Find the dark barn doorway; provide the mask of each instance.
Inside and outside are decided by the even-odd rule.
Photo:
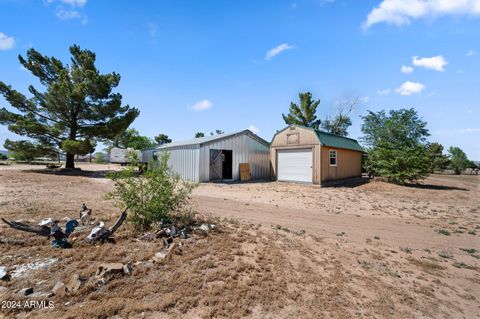
[[[210,168],[209,177],[210,181],[214,181],[231,180],[233,177],[233,150],[222,150],[210,149]]]

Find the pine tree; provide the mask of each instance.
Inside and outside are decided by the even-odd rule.
[[[291,102],[288,115],[282,114],[282,116],[286,124],[296,124],[308,127],[315,129],[319,128],[321,121],[320,119],[317,119],[316,112],[317,108],[320,103],[320,100],[314,101],[310,92],[306,92],[302,93],[299,93],[300,105],[298,105],[293,102]]]
[[[160,145],[167,144],[172,142],[172,139],[169,138],[168,135],[160,133],[160,134],[154,137],[154,139],[158,145]]]
[[[101,74],[95,65],[96,55],[91,51],[82,49],[75,44],[70,48],[71,58],[71,64],[64,64],[57,58],[44,56],[33,48],[28,50],[26,58],[19,56],[19,60],[22,66],[34,75],[46,89],[43,93],[30,84],[29,91],[32,96],[29,98],[0,81],[0,92],[5,98],[19,113],[10,112],[5,108],[0,108],[0,124],[7,125],[9,130],[17,134],[27,137],[36,142],[31,143],[32,148],[58,153],[66,153],[66,168],[74,168],[74,154],[87,154],[93,149],[92,140],[98,140],[111,139],[127,128],[139,114],[138,110],[127,105],[122,106],[122,95],[113,91],[120,83],[120,74],[114,73]],[[13,152],[17,149],[26,146],[25,141],[7,141],[8,149]]]
[[[432,142],[434,143],[429,143],[427,146],[427,151],[430,158],[431,164],[431,171],[433,174],[433,172],[446,169],[449,163],[449,160],[447,156],[443,154],[443,147],[440,143]]]

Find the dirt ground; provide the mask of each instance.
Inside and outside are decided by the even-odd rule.
[[[195,190],[192,198],[195,209],[215,222],[219,226],[206,237],[194,237],[186,241],[183,252],[162,263],[151,262],[152,256],[162,248],[161,240],[146,241],[134,236],[127,225],[116,234],[117,243],[92,246],[82,242],[80,237],[73,241],[74,248],[65,250],[51,249],[48,240],[11,229],[0,223],[0,265],[20,274],[9,281],[0,281],[0,302],[11,300],[30,300],[15,294],[22,288],[33,287],[36,292],[49,292],[58,281],[68,282],[73,274],[91,278],[101,262],[133,263],[133,275],[116,278],[101,286],[89,281],[77,292],[63,297],[48,297],[55,307],[45,309],[0,307],[0,318],[241,318],[324,318],[480,318],[480,176],[451,176],[433,175],[416,187],[397,186],[381,182],[373,182],[353,187],[324,187],[276,182],[237,184],[202,184]],[[112,183],[104,177],[105,172],[120,169],[114,165],[81,164],[86,176],[59,175],[48,173],[39,166],[0,166],[0,217],[35,223],[46,217],[77,217],[82,202],[93,208],[94,216],[110,225],[117,218],[119,210],[103,195],[112,189]],[[28,264],[41,266],[21,273],[17,270]]]

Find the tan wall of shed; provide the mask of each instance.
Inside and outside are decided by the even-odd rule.
[[[331,147],[321,146],[321,182],[330,180],[361,176],[361,152]],[[337,166],[329,166],[329,150],[333,149],[337,150]]]
[[[300,127],[294,127],[294,131],[289,128],[277,134],[271,144],[270,154],[271,172],[272,179],[276,181],[276,169],[277,149],[291,149],[298,148],[303,149],[308,148],[312,148],[313,164],[313,174],[312,179],[314,184],[319,184],[321,179],[321,168],[320,170],[321,163],[320,159],[321,153],[321,148],[316,135],[313,131]],[[288,144],[288,136],[298,134],[298,142],[294,144]]]

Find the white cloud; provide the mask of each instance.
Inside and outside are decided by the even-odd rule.
[[[192,109],[196,111],[202,111],[210,108],[213,106],[212,102],[207,99],[205,99],[195,103],[192,107]]]
[[[0,33],[0,51],[8,50],[13,48],[15,43],[14,38],[5,34],[1,32]]]
[[[369,97],[367,96],[363,96],[365,97],[360,97],[358,100],[359,102],[364,103],[368,103],[369,99]]]
[[[88,23],[88,17],[82,13],[83,8],[86,4],[88,0],[44,0],[44,2],[47,6],[53,3],[58,3],[55,10],[55,14],[59,19],[64,20],[80,20],[81,24],[84,25]]]
[[[474,56],[478,54],[477,52],[473,50],[469,50],[466,54],[467,58],[468,57]]]
[[[401,68],[401,72],[407,74],[409,74],[413,72],[414,70],[414,68],[410,66],[405,66],[404,64]]]
[[[418,82],[405,81],[399,88],[398,87],[395,91],[401,95],[405,96],[409,96],[420,92],[424,90],[426,86]]]
[[[458,130],[458,133],[463,134],[467,133],[480,132],[480,128],[465,128],[467,129],[462,129]]]
[[[258,134],[260,131],[258,128],[253,125],[250,125],[248,128],[249,130],[256,134]]]
[[[59,19],[64,20],[78,19],[82,18],[82,16],[78,11],[74,10],[67,10],[59,8],[56,12],[56,15]]]
[[[386,88],[388,89],[377,90],[377,94],[382,95],[386,95],[390,93],[391,91],[391,89],[390,88]]]
[[[293,49],[293,46],[290,45],[286,43],[283,43],[274,48],[273,48],[267,52],[265,56],[265,60],[269,60],[276,56],[282,52],[286,50]]]
[[[428,58],[419,58],[415,55],[412,59],[412,64],[416,66],[434,70],[441,72],[445,71],[444,70],[444,66],[448,64],[448,63],[444,58],[442,55],[432,57]]]
[[[364,28],[368,28],[374,24],[383,23],[393,24],[398,26],[410,24],[412,20],[424,18],[435,18],[447,15],[457,15],[480,16],[480,0],[383,0],[380,4],[372,9],[363,25]]]
[[[87,0],[60,0],[61,3],[67,4],[73,7],[82,7],[86,5]]]

